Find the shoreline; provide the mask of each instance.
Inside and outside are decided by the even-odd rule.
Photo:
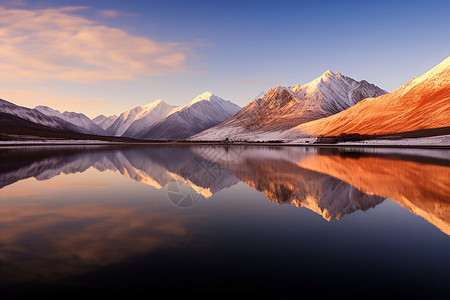
[[[411,149],[431,149],[450,150],[450,145],[423,145],[425,144],[415,145],[371,144],[338,144],[332,143],[328,144],[324,143],[299,144],[289,143],[251,142],[242,143],[206,142],[184,142],[170,141],[162,142],[164,141],[152,142],[153,141],[145,142],[111,142],[101,141],[89,142],[74,140],[74,142],[53,142],[33,141],[16,143],[4,142],[0,142],[0,148],[34,147],[65,146],[115,146],[119,145],[128,146],[165,146],[169,145],[174,146],[250,146],[285,147],[313,147],[336,148],[388,148]]]

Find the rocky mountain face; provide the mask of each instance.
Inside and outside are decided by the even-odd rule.
[[[119,117],[100,115],[92,120],[82,113],[68,112],[61,112],[46,106],[38,106],[33,109],[18,106],[4,100],[0,100],[0,113],[9,114],[27,121],[36,124],[59,130],[67,130],[85,134],[147,139],[170,140],[184,139],[223,122],[231,117],[240,107],[231,102],[216,96],[209,92],[205,92],[186,105],[179,107],[170,105],[161,100],[156,101],[143,106],[138,106],[130,110],[121,113]],[[6,122],[6,116],[2,119]]]
[[[375,97],[387,93],[378,87],[363,80],[358,81],[338,73],[327,71],[320,77],[307,84],[287,87],[278,86],[268,91],[265,96],[252,102],[240,110],[230,119],[216,127],[212,128],[193,137],[194,140],[222,140],[226,138],[234,140],[248,140],[275,139],[278,134],[303,123],[333,115],[354,105],[363,99],[369,97]]]

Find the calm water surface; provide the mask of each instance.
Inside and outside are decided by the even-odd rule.
[[[150,296],[157,292],[166,295],[195,296],[238,295],[280,298],[305,296],[317,298],[381,298],[416,296],[431,299],[450,297],[450,154],[448,150],[353,149],[292,147],[197,146],[193,147],[141,146],[137,147],[92,146],[0,148],[0,293],[8,297],[79,295],[95,297],[104,295],[127,296],[144,292]]]

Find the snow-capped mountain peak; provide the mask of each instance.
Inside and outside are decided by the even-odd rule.
[[[372,84],[371,84],[364,80],[358,81],[344,75],[339,72],[335,73],[330,70],[326,70],[321,76],[310,82],[304,85],[298,85],[289,87],[290,90],[295,98],[302,101],[306,105],[314,107],[318,105],[329,114],[334,114],[355,104],[361,100],[368,97],[375,97],[387,93],[385,91]],[[309,99],[309,101],[304,100]]]
[[[53,109],[47,106],[46,106],[41,105],[37,106],[33,109],[37,110],[42,113],[46,114],[48,116],[58,116],[62,113],[60,111]]]
[[[197,96],[189,103],[183,106],[177,108],[170,112],[167,118],[161,122],[156,124],[148,129],[143,131],[136,136],[141,138],[170,140],[183,139],[221,123],[228,119],[240,109],[238,105],[214,95],[209,91]]]
[[[91,120],[98,125],[102,122],[107,119],[107,116],[103,115],[102,113],[101,115],[99,115],[93,119]]]
[[[143,110],[147,110],[152,109],[159,105],[167,105],[163,100],[159,99],[155,101],[145,105],[141,106]]]
[[[170,105],[159,99],[159,100],[153,102],[142,106],[138,106],[121,114],[107,130],[110,135],[133,137],[139,132],[164,119],[173,112],[176,107]]]
[[[421,76],[420,76],[415,79],[420,79],[420,81],[430,78],[442,72],[448,68],[450,67],[450,56],[449,56],[440,63]]]
[[[308,87],[310,89],[316,88],[319,84],[323,83],[338,77],[342,77],[342,75],[340,73],[334,73],[333,71],[329,70],[327,70],[321,75],[315,79],[308,83],[303,85],[304,88]],[[337,74],[338,74],[340,75],[338,76]]]
[[[337,75],[336,74],[330,70],[329,69],[323,73],[321,77],[323,78],[327,78],[333,76]]]
[[[170,114],[174,114],[174,113],[188,109],[193,106],[197,107],[202,104],[200,103],[206,103],[203,105],[214,105],[219,106],[226,110],[227,112],[229,111],[233,111],[235,112],[236,105],[233,103],[229,101],[223,99],[219,97],[208,91],[205,92],[195,97],[192,101],[187,104],[186,105],[175,108]],[[208,103],[210,104],[205,104]]]
[[[301,86],[298,85],[296,94],[297,92],[298,94],[298,90],[302,89],[303,90],[307,93],[317,89],[322,85],[330,84],[330,82],[340,80],[341,80],[348,77],[343,76],[339,73],[335,73],[330,70],[326,70],[322,75],[310,82]]]
[[[100,115],[98,116],[92,120],[93,122],[99,126],[104,130],[105,130],[108,128],[117,120],[118,116],[114,115],[108,117],[104,115]]]
[[[221,99],[210,92],[208,91],[207,91],[203,93],[194,98],[188,105],[191,105],[198,102],[203,101],[215,101],[219,99]]]
[[[102,128],[85,115],[81,113],[71,112],[66,111],[62,113],[59,111],[46,106],[35,106],[35,110],[46,115],[50,117],[56,117],[61,119],[74,125],[79,128],[79,132],[90,134],[104,135],[105,133],[104,129]]]
[[[428,80],[437,75],[445,71],[450,68],[450,56],[449,56],[437,65],[424,74],[411,80],[411,81],[401,87],[403,93],[404,93],[408,92],[411,88],[420,83],[424,81]]]

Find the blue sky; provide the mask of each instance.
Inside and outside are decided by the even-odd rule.
[[[0,3],[12,21],[0,21],[0,29],[7,28],[7,35],[0,35],[0,52],[4,61],[0,58],[0,96],[17,104],[31,107],[42,104],[65,110],[81,111],[92,117],[100,113],[111,114],[160,99],[174,105],[183,105],[206,90],[242,106],[253,100],[259,93],[277,85],[304,84],[319,76],[328,69],[339,72],[358,80],[365,79],[389,91],[394,90],[414,77],[419,76],[447,57],[450,52],[450,1],[163,1],[121,1],[117,0],[31,1],[6,0]],[[99,44],[91,51],[70,36],[77,33],[77,26],[88,32],[82,42]],[[73,24],[57,24],[48,9],[54,9],[61,20],[73,17]],[[31,28],[13,22],[26,15]],[[26,34],[27,42],[12,42]],[[25,65],[24,56],[36,58]],[[53,34],[61,38],[54,41],[48,39]]]

